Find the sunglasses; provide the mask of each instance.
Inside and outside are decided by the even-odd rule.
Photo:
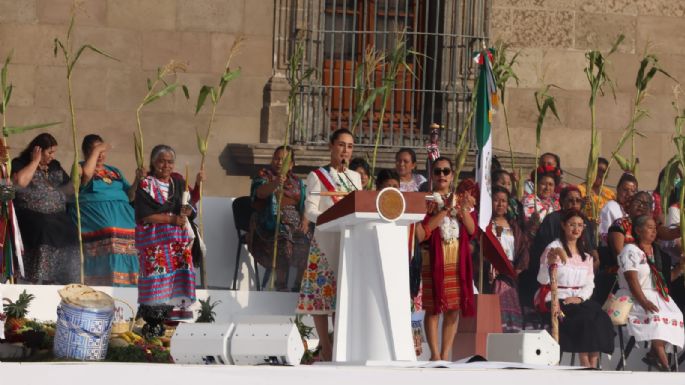
[[[452,170],[449,168],[434,168],[433,170],[433,174],[436,176],[444,175],[447,176],[451,174]]]

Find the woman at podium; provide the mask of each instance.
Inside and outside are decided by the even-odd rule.
[[[319,232],[315,229],[310,248],[307,265],[302,279],[296,312],[300,314],[309,314],[313,316],[316,329],[320,342],[322,361],[330,361],[332,357],[332,345],[328,332],[328,316],[333,315],[336,307],[336,283],[339,255],[339,239],[335,234]],[[310,194],[314,192],[350,192],[362,189],[360,174],[348,168],[354,147],[354,136],[348,129],[338,129],[332,133],[329,141],[330,157],[330,163],[309,173],[306,181],[307,193],[305,204],[305,216],[312,223],[316,223],[319,215],[331,207],[340,200],[343,196],[326,196]]]
[[[459,315],[472,316],[474,312],[472,273],[469,244],[476,230],[474,206],[474,198],[468,193],[458,196],[451,191],[454,178],[452,162],[449,158],[439,157],[432,164],[432,176],[434,201],[429,203],[427,216],[416,229],[417,241],[424,242],[422,271],[423,287],[422,301],[425,312],[425,329],[431,354],[431,360],[448,360],[456,333]],[[438,322],[443,314],[442,344],[438,345]]]

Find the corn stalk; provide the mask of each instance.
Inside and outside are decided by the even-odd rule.
[[[514,157],[509,124],[508,115],[505,98],[506,92],[506,87],[509,80],[514,80],[519,86],[519,79],[513,68],[517,63],[518,56],[520,55],[520,51],[515,52],[508,60],[510,44],[499,40],[495,42],[492,65],[495,82],[500,94],[501,103],[503,111],[506,131],[510,156],[511,169],[513,174],[517,169]],[[514,182],[519,200],[522,199],[523,185],[517,178]]]
[[[304,40],[299,39],[294,48],[293,54],[289,58],[286,77],[290,87],[288,95],[288,108],[287,127],[284,139],[284,147],[289,144],[291,130],[294,131],[300,122],[299,107],[300,97],[299,99],[300,91],[304,84],[314,75],[315,71],[313,68],[304,68],[305,60],[305,44]],[[274,240],[271,273],[269,286],[272,291],[275,286],[277,260],[278,258],[278,239],[281,222],[281,208],[284,191],[284,181],[279,182],[276,212],[276,219],[274,231]],[[292,159],[292,155],[293,149],[287,151],[281,167],[280,173],[281,181],[288,173]]]
[[[385,55],[376,51],[373,46],[367,46],[365,51],[363,64],[357,67],[355,74],[355,89],[354,93],[355,99],[355,105],[352,125],[350,131],[354,133],[357,127],[362,121],[374,104],[376,100],[384,91],[384,86],[375,87],[374,78],[376,71],[384,65],[385,59]]]
[[[545,87],[539,90],[535,91],[534,95],[538,112],[538,116],[536,124],[536,139],[535,168],[539,163],[539,159],[541,147],[541,137],[543,124],[545,120],[547,112],[551,111],[556,119],[560,121],[556,108],[554,96],[549,94],[550,87],[557,87],[553,85],[546,85]],[[538,181],[537,170],[534,171],[534,194],[537,194]],[[536,209],[537,205],[535,205]]]
[[[609,165],[615,160],[621,169],[625,172],[636,174],[639,161],[636,155],[636,149],[635,136],[645,137],[643,133],[639,132],[636,128],[637,123],[649,116],[649,111],[642,107],[642,105],[647,95],[647,88],[651,80],[659,73],[673,79],[671,75],[666,72],[660,67],[658,59],[656,55],[645,52],[640,64],[636,77],[635,84],[636,92],[632,108],[632,115],[630,120],[625,128],[621,137],[612,153]],[[631,144],[631,155],[630,160],[624,158],[619,152],[630,138]],[[605,172],[605,179],[607,174]]]
[[[208,96],[212,106],[206,132],[202,135],[196,125],[196,136],[198,148],[201,155],[200,171],[204,171],[209,142],[209,137],[212,130],[218,104],[222,97],[228,84],[240,76],[241,71],[240,67],[234,70],[230,69],[231,60],[239,51],[245,39],[242,35],[234,40],[222,74],[218,81],[216,86],[203,85],[199,92],[195,110],[195,116],[199,113],[203,107],[206,101]],[[204,236],[203,215],[203,181],[200,181],[199,186],[198,218],[200,234]],[[203,264],[203,284],[205,284],[205,267]]]
[[[382,82],[382,97],[381,99],[382,103],[379,118],[378,129],[376,135],[371,165],[371,174],[368,183],[367,189],[372,189],[377,159],[377,154],[383,131],[385,112],[397,80],[398,73],[403,69],[408,72],[413,76],[415,76],[410,66],[407,64],[406,59],[410,54],[417,54],[406,47],[406,31],[403,30],[396,33],[395,40],[396,44],[388,54],[385,61],[386,72]],[[389,121],[389,129],[392,130],[392,125]]]
[[[136,109],[137,134],[134,132],[134,146],[137,166],[140,170],[144,168],[144,138],[141,120],[141,114],[143,107],[158,100],[167,95],[171,94],[181,85],[185,96],[187,99],[189,96],[187,87],[176,82],[170,84],[166,79],[180,71],[186,72],[186,65],[171,60],[165,67],[157,68],[155,79],[146,78],[147,92]]]
[[[598,95],[604,96],[604,86],[609,86],[615,100],[614,83],[607,71],[608,61],[608,57],[615,52],[626,36],[621,34],[614,43],[608,53],[604,55],[599,51],[595,50],[587,52],[585,56],[588,61],[588,64],[584,71],[590,85],[590,97],[589,102],[591,122],[591,144],[588,156],[588,162],[586,172],[586,189],[591,190],[593,183],[596,178],[600,148],[600,143],[599,136],[596,124],[596,103]],[[598,208],[594,200],[590,199],[590,201],[593,218],[598,218]]]
[[[670,159],[665,169],[664,176],[660,184],[659,188],[661,196],[664,201],[668,198],[676,187],[676,183],[685,167],[685,109],[681,109],[679,102],[680,86],[674,86],[674,99],[672,105],[676,113],[674,121],[675,131],[674,142],[676,149],[676,155]],[[683,210],[685,206],[685,184],[681,179],[681,184],[678,197],[680,206],[680,236],[681,240],[685,239],[685,214]],[[668,205],[663,203],[663,214],[666,215],[668,210]],[[681,265],[685,265],[685,259],[681,259]]]
[[[89,44],[84,44],[74,51],[73,42],[73,32],[77,10],[77,6],[75,2],[72,7],[70,21],[65,38],[64,42],[58,38],[54,38],[53,45],[53,55],[57,58],[58,52],[62,53],[66,67],[67,92],[73,143],[74,157],[71,170],[71,177],[74,190],[77,219],[77,225],[79,244],[79,250],[81,263],[80,282],[84,285],[84,257],[82,235],[79,195],[80,183],[79,160],[80,156],[79,152],[77,123],[73,99],[72,78],[75,67],[82,54],[87,50],[91,51],[102,56],[118,61],[118,59],[103,51]]]

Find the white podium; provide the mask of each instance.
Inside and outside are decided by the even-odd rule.
[[[395,189],[386,189],[381,191],[355,191],[319,216],[316,227],[319,231],[340,233],[340,253],[337,283],[337,306],[333,352],[333,362],[363,365],[392,361],[416,361],[411,328],[411,309],[408,266],[408,225],[423,220],[426,210],[425,193],[401,193]]]

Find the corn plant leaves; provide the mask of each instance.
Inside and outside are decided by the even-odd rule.
[[[153,86],[152,80],[149,78],[146,79],[147,87],[148,91],[151,91]]]
[[[5,107],[8,105],[11,98],[12,92],[14,87],[10,84],[4,91],[2,96],[3,98],[2,103],[0,103],[0,114],[4,114],[5,112]]]
[[[30,130],[44,128],[60,124],[63,122],[51,122],[49,123],[44,123],[31,125],[19,126],[9,126],[3,128],[3,135],[6,137],[10,136],[10,135],[22,133]]]
[[[174,83],[168,85],[158,92],[148,96],[143,102],[143,105],[146,105],[155,101],[168,94],[169,94],[175,90],[179,85],[180,84]]]
[[[142,145],[141,141],[139,139],[138,135],[135,134],[137,133],[133,133],[134,141],[134,152],[136,160],[136,163],[138,168],[142,168],[144,163],[144,159]]]
[[[196,126],[196,139],[199,152],[200,152],[203,156],[206,155],[208,145],[207,140],[207,138],[203,138],[199,131],[199,130]]]
[[[353,118],[352,126],[357,127],[359,123],[363,120],[366,115],[373,106],[378,96],[383,95],[385,91],[386,86],[381,86],[371,90],[369,94],[362,104],[355,109],[355,114]]]
[[[206,99],[209,94],[212,87],[205,85],[203,85],[200,90],[198,96],[197,104],[196,105],[195,114],[197,115],[204,105]]]
[[[187,100],[190,99],[190,96],[188,88],[185,84],[183,85],[182,86],[182,90],[184,95]]]
[[[78,49],[72,61],[68,66],[68,74],[70,74],[83,53],[87,48],[93,52],[106,57],[115,61],[119,61],[119,59],[93,46],[89,44],[85,44]]]
[[[239,69],[233,71],[229,71],[223,74],[220,81],[220,96],[223,96],[226,87],[228,83],[240,76],[241,72],[241,71],[240,67]]]

